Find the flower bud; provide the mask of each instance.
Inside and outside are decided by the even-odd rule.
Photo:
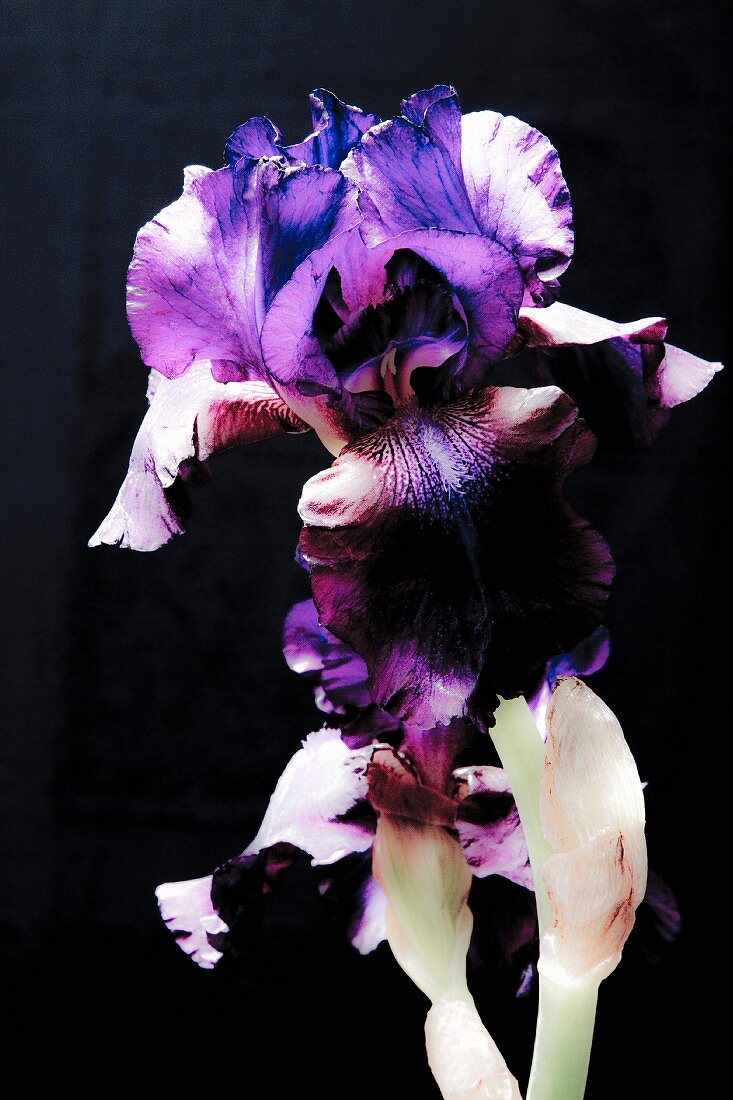
[[[541,867],[554,922],[542,937],[539,970],[560,984],[597,984],[615,969],[646,888],[647,862],[644,829],[645,813],[642,787],[636,766],[617,719],[606,705],[579,679],[565,678],[558,681],[548,709],[548,736],[540,799],[543,831],[554,852]]]

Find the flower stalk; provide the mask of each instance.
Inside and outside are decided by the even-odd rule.
[[[615,716],[580,680],[569,678],[558,681],[548,713],[548,740],[545,746],[524,699],[501,701],[492,737],[511,784],[526,838],[536,892],[540,939],[538,1020],[527,1100],[583,1100],[592,1044],[599,984],[616,967],[646,885],[643,793],[636,766]]]

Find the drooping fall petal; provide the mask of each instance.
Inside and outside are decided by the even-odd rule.
[[[360,654],[370,671],[372,696],[379,705],[426,730],[465,713],[478,684],[484,708],[490,708],[491,691],[509,695],[524,689],[531,670],[578,641],[598,624],[612,570],[603,541],[569,509],[560,492],[566,474],[590,459],[594,444],[569,399],[557,389],[513,390],[489,389],[443,407],[401,409],[384,428],[349,445],[331,468],[307,482],[299,508],[306,527],[301,537],[301,550],[311,572],[314,596],[323,624]]]
[[[666,343],[667,322],[662,318],[652,317],[625,324],[620,324],[561,303],[555,303],[544,309],[523,308],[519,315],[519,332],[528,346],[537,348],[537,375],[540,382],[557,384],[571,396],[597,436],[609,447],[625,451],[650,445],[668,421],[670,410],[700,393],[722,367],[721,363],[708,362]]]
[[[185,496],[182,481],[208,475],[204,463],[215,453],[240,445],[265,439],[282,432],[297,432],[308,430],[268,384],[258,381],[224,384],[213,380],[209,361],[194,364],[184,376],[173,379],[152,372],[148,393],[150,406],[135,439],[128,471],[112,509],[90,541],[89,546],[108,544],[144,551],[154,550],[185,530],[183,511]]]
[[[212,969],[223,956],[210,942],[208,936],[225,933],[229,930],[212,905],[211,898],[212,876],[207,876],[199,879],[162,884],[155,890],[162,918],[173,933],[179,946],[203,969]]]

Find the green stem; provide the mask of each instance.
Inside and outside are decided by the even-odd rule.
[[[559,985],[541,973],[539,992],[539,1014],[527,1100],[582,1100],[584,1095],[592,1043],[598,992],[598,985],[572,987]]]
[[[540,972],[539,983],[539,1011],[527,1100],[583,1100],[593,1037],[598,986],[560,986]],[[526,701],[519,699],[502,700],[496,714],[496,723],[491,735],[512,789],[525,836],[534,881],[540,937],[552,927],[553,920],[547,893],[541,873],[542,866],[552,851],[543,833],[540,811],[540,784],[544,767],[545,748]]]
[[[496,712],[496,725],[490,732],[502,764],[507,774],[525,835],[534,882],[540,935],[553,924],[548,897],[540,871],[542,865],[552,851],[543,833],[540,815],[539,792],[545,757],[544,745],[525,699],[502,700]]]

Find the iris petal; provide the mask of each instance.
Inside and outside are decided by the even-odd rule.
[[[523,690],[533,670],[555,653],[569,648],[598,624],[612,570],[606,545],[567,505],[560,492],[565,475],[590,459],[595,445],[569,398],[554,388],[525,390],[489,389],[440,408],[404,408],[382,429],[351,444],[332,467],[307,482],[299,509],[305,524],[300,546],[311,573],[314,595],[323,624],[365,659],[376,703],[426,730],[465,713],[477,703],[490,711],[492,690],[511,695]]]
[[[491,766],[459,768],[454,774],[461,786],[463,796],[460,801],[456,824],[458,835],[468,863],[477,879],[497,874],[528,889],[533,889],[533,882],[525,838],[506,774],[503,769]]]
[[[246,443],[258,441],[282,432],[298,432],[308,429],[266,383],[258,381],[223,384],[213,379],[209,361],[194,364],[185,376],[171,380],[152,371],[149,389],[150,406],[135,439],[128,471],[111,511],[90,540],[89,546],[109,544],[145,551],[155,550],[184,530],[185,493],[181,482],[207,473],[204,462],[215,453]]]
[[[139,231],[128,279],[128,319],[146,364],[173,378],[185,372],[195,360],[213,360],[215,376],[223,381],[265,376],[259,337],[268,303],[306,258],[317,264],[320,252],[329,241],[360,221],[355,191],[338,172],[318,167],[285,171],[279,161],[242,159],[235,167],[196,176],[187,182],[182,196]]]
[[[367,708],[372,702],[367,685],[368,673],[363,660],[348,646],[319,624],[316,607],[311,599],[294,605],[285,620],[283,653],[290,669],[315,681],[316,705],[326,713],[346,714],[347,708]]]
[[[722,365],[705,361],[664,342],[668,325],[663,318],[647,318],[626,324],[620,324],[560,303],[556,303],[545,309],[522,308],[519,315],[520,331],[528,346],[538,348],[537,376],[539,381],[556,383],[569,393],[600,440],[610,448],[626,451],[650,445],[668,420],[670,409],[694,397],[704,389]]]

